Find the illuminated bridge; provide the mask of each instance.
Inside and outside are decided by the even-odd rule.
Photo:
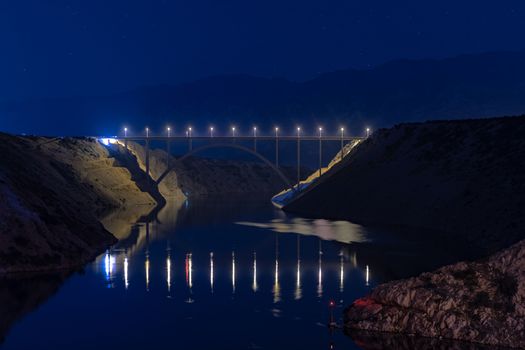
[[[281,134],[279,128],[275,127],[271,135],[258,134],[258,130],[255,126],[249,136],[236,133],[236,128],[232,126],[230,135],[218,135],[214,133],[214,128],[210,127],[207,135],[194,135],[191,127],[186,130],[183,135],[172,135],[172,129],[167,127],[164,135],[152,135],[149,128],[145,128],[144,135],[129,135],[127,127],[123,129],[123,135],[110,139],[103,139],[106,144],[110,140],[120,141],[128,150],[128,142],[132,141],[145,144],[145,169],[149,178],[150,173],[150,151],[152,142],[164,142],[169,156],[172,145],[183,143],[187,145],[187,152],[170,165],[168,156],[168,166],[164,173],[156,180],[157,184],[161,182],[176,165],[176,163],[184,160],[205,150],[220,148],[230,148],[242,151],[256,157],[276,172],[288,189],[300,188],[301,182],[301,145],[307,142],[315,142],[318,146],[318,177],[323,173],[323,145],[328,142],[337,142],[340,146],[339,154],[329,158],[336,158],[341,161],[350,149],[345,150],[345,145],[354,145],[367,138],[370,133],[370,129],[366,128],[365,136],[352,136],[345,134],[345,128],[340,128],[337,135],[323,134],[323,128],[319,127],[316,135],[308,135],[303,133],[300,127],[297,127],[293,135],[287,135]],[[279,158],[283,143],[293,143],[296,147],[296,160],[297,176],[296,183],[292,184],[280,169]],[[269,159],[257,151],[261,143],[271,144],[275,151],[273,159]],[[194,142],[199,142],[199,146],[194,148]]]

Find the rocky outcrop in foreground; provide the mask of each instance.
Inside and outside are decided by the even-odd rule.
[[[103,146],[93,139],[49,139],[12,136],[0,133],[0,219],[0,273],[77,268],[93,258],[116,240],[100,223],[99,219],[115,209],[139,204],[154,208],[155,202],[149,194],[142,191],[135,185],[128,170],[119,166]]]
[[[401,333],[418,336],[460,340],[491,345],[525,348],[525,240],[485,260],[473,262],[462,262],[442,268],[434,272],[424,273],[417,277],[391,282],[378,286],[369,296],[355,301],[344,313],[345,325],[348,329],[356,329],[377,332]]]

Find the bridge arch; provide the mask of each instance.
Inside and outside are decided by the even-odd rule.
[[[273,163],[259,153],[247,147],[238,144],[232,143],[212,143],[194,149],[188,152],[181,157],[175,160],[163,174],[157,179],[156,183],[160,184],[163,180],[175,167],[179,163],[192,156],[201,152],[209,149],[222,148],[231,148],[243,151],[250,154],[254,156],[270,167],[281,179],[285,185],[289,188],[293,188],[293,186],[288,179],[280,169],[276,167]]]

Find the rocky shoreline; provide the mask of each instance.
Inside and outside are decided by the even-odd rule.
[[[376,287],[369,296],[355,301],[344,313],[345,328],[378,332],[397,333],[416,336],[460,340],[490,345],[520,348],[525,348],[525,241],[522,241],[484,260],[472,262],[462,262],[441,268],[434,272],[424,273],[417,277],[387,283]]]

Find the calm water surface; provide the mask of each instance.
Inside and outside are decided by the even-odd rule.
[[[157,219],[125,228],[126,236],[114,247],[87,266],[83,272],[72,276],[34,310],[13,324],[2,345],[3,349],[141,349],[155,348],[209,349],[360,349],[352,339],[339,330],[331,332],[326,326],[331,316],[330,301],[334,302],[333,317],[340,324],[343,308],[359,297],[363,296],[379,283],[396,278],[406,277],[454,260],[457,256],[452,248],[422,241],[423,233],[403,233],[367,228],[342,221],[310,220],[287,215],[265,202],[220,201],[214,200],[201,203],[170,204],[159,213]]]

